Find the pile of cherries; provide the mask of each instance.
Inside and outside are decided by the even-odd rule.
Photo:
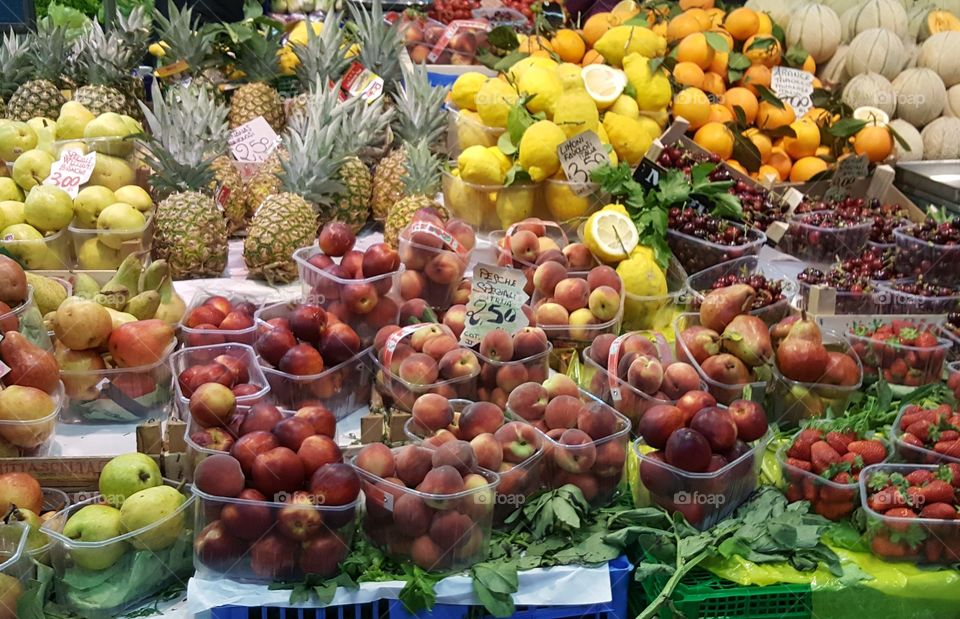
[[[927,220],[920,224],[911,228],[908,232],[908,234],[918,239],[940,245],[954,246],[960,244],[960,218],[956,218],[939,224],[931,220]]]
[[[958,291],[951,287],[938,285],[925,281],[921,277],[914,281],[894,283],[890,287],[895,291],[915,296],[940,298],[957,296]]]
[[[782,281],[776,281],[768,279],[764,275],[756,273],[752,274],[738,274],[734,273],[718,277],[711,285],[711,289],[718,289],[737,284],[746,284],[750,286],[757,292],[750,310],[761,309],[784,299]]]
[[[818,224],[808,220],[807,223],[824,227],[845,227],[851,225],[858,225],[868,221],[872,222],[869,241],[880,244],[890,244],[894,243],[893,230],[902,225],[907,215],[899,204],[882,204],[878,198],[872,198],[867,201],[862,198],[847,197],[841,200],[832,200],[804,201],[795,210],[796,215],[819,211],[836,213],[832,219],[828,219],[826,223]]]
[[[668,227],[684,234],[719,245],[734,246],[746,244],[749,240],[744,229],[731,224],[724,220],[705,213],[701,213],[694,209],[673,207],[668,211]]]
[[[799,275],[797,280],[812,285],[827,285],[835,288],[840,291],[858,293],[872,290],[872,281],[886,281],[894,278],[895,274],[893,263],[894,254],[890,251],[884,251],[879,248],[870,248],[861,255],[844,260],[834,266],[826,272],[812,267],[805,268]]]

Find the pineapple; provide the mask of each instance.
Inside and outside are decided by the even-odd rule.
[[[449,89],[430,86],[425,66],[421,65],[403,69],[404,81],[394,99],[396,103],[397,117],[393,126],[394,132],[402,142],[411,142],[423,137],[431,146],[440,139],[446,127],[446,116],[441,109]],[[393,150],[377,164],[373,179],[372,207],[374,220],[384,221],[391,206],[402,197],[404,188],[402,178],[405,171],[406,152],[400,147]]]
[[[189,6],[180,9],[173,3],[169,4],[169,18],[157,12],[154,18],[159,40],[163,41],[166,49],[163,58],[164,65],[170,65],[182,61],[186,63],[188,69],[169,78],[174,82],[189,77],[191,88],[203,88],[219,101],[222,97],[222,93],[208,75],[214,73],[217,62],[214,52],[215,33],[208,29],[202,29]]]
[[[15,120],[26,121],[36,117],[56,119],[65,100],[59,89],[59,84],[69,49],[65,28],[51,25],[45,20],[38,25],[37,32],[27,36],[29,43],[25,53],[30,69],[30,79],[19,86],[7,102],[7,116]]]
[[[244,257],[250,274],[264,279],[271,283],[287,283],[298,279],[298,270],[291,256],[298,248],[308,246],[315,242],[318,226],[318,211],[330,208],[333,197],[343,192],[343,187],[335,176],[345,160],[336,149],[337,142],[342,140],[348,128],[344,124],[345,109],[357,107],[349,103],[338,108],[327,103],[336,100],[337,92],[318,92],[308,98],[305,112],[283,137],[287,158],[281,162],[282,192],[269,195],[258,207],[248,229],[248,234],[244,242]]]
[[[430,150],[429,143],[424,139],[412,144],[408,142],[403,145],[406,156],[405,172],[403,176],[405,196],[393,205],[386,220],[384,234],[384,241],[393,247],[397,248],[399,234],[412,220],[415,213],[422,208],[430,208],[436,210],[444,219],[448,217],[446,210],[436,201],[435,197],[439,189],[440,161]]]
[[[272,29],[266,32],[253,32],[251,36],[240,43],[235,51],[238,68],[244,73],[247,82],[234,91],[230,103],[229,121],[231,130],[247,123],[262,115],[269,125],[278,133],[284,130],[286,123],[284,106],[281,96],[270,83],[279,76],[279,33]]]
[[[299,61],[296,70],[297,78],[304,94],[327,86],[329,82],[337,82],[351,61],[347,56],[348,47],[342,30],[339,26],[340,18],[336,12],[330,12],[322,24],[323,28],[319,34],[315,33],[313,25],[308,19],[306,31],[307,39],[305,44],[294,43],[293,51]],[[304,110],[306,103],[306,96],[301,96],[292,102],[288,111],[288,120]]]
[[[27,40],[13,33],[6,33],[0,43],[0,118],[6,117],[5,102],[29,76],[29,60],[27,50]]]
[[[221,191],[225,192],[221,206],[223,207],[226,220],[228,233],[232,234],[243,228],[246,217],[246,205],[243,193],[243,183],[240,173],[234,165],[232,159],[226,155],[221,155],[212,161],[211,166],[214,178],[209,188],[218,199]]]
[[[226,106],[215,101],[203,89],[193,90],[183,86],[173,87],[162,97],[158,84],[153,84],[154,111],[140,104],[154,138],[147,145],[146,159],[154,173],[151,179],[152,190],[159,201],[154,218],[155,225],[153,254],[155,259],[164,259],[168,262],[172,279],[181,279],[220,276],[226,267],[228,251],[227,240],[227,227],[224,214],[209,191],[214,182],[213,161],[221,155],[226,145],[227,121]]]
[[[283,169],[281,163],[282,151],[279,147],[267,160],[262,163],[260,169],[245,184],[244,193],[246,217],[251,219],[259,207],[268,196],[280,192],[282,187],[282,182],[279,176]]]
[[[97,21],[93,21],[75,43],[76,73],[75,78],[83,85],[74,92],[73,99],[83,105],[95,115],[111,112],[138,117],[139,111],[135,99],[125,93],[130,87],[130,78],[133,68],[138,65],[144,49],[149,31],[144,24],[145,14],[143,7],[136,7],[128,17],[121,20],[120,27],[104,29]]]

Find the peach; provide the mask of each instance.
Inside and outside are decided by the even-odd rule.
[[[496,373],[496,385],[506,393],[510,393],[519,385],[529,381],[529,375],[525,366],[519,363],[512,363],[499,368]]]
[[[525,423],[517,421],[512,421],[499,428],[494,436],[499,443],[502,449],[504,461],[512,463],[521,463],[533,456],[540,447],[541,441],[537,431],[531,426]]]
[[[421,483],[431,467],[432,452],[426,448],[415,445],[406,445],[398,449],[395,453],[396,474],[407,487],[415,487]]]
[[[452,252],[448,251],[442,251],[436,255],[428,262],[424,268],[424,273],[427,279],[436,284],[447,286],[454,284],[462,278],[466,267],[462,259]]]
[[[649,338],[637,333],[633,333],[628,335],[622,340],[620,348],[622,355],[633,353],[645,355],[657,358],[659,357],[656,345]]]
[[[585,433],[595,440],[598,440],[614,434],[617,428],[617,418],[615,414],[608,406],[597,403],[591,406],[583,406],[577,419],[577,428]]]
[[[247,550],[249,545],[239,538],[228,533],[222,520],[214,520],[198,533],[194,544],[194,552],[199,561],[210,569],[223,572],[228,570],[237,563]]]
[[[574,473],[563,471],[557,475],[553,484],[557,486],[570,484],[577,487],[581,492],[588,503],[595,500],[599,493],[599,486],[595,477],[588,473]]]
[[[532,264],[536,259],[539,252],[539,243],[537,235],[530,231],[526,230],[520,230],[512,234],[509,239],[509,244],[510,252],[515,260],[520,260]]]
[[[307,477],[312,476],[315,471],[327,464],[342,462],[342,453],[338,445],[330,437],[319,435],[313,435],[305,438],[296,452],[304,467],[304,471]]]
[[[349,553],[350,547],[338,535],[320,535],[304,543],[300,559],[300,569],[304,574],[313,575],[322,579],[328,579],[337,575],[340,571],[340,565]]]
[[[421,427],[431,432],[445,428],[453,422],[453,410],[447,398],[433,393],[428,393],[417,398],[412,407],[413,420]]]
[[[432,357],[426,354],[416,352],[409,355],[400,365],[398,370],[398,374],[401,379],[407,383],[415,385],[425,385],[437,382],[439,375],[439,371],[437,363]]]
[[[611,287],[607,286],[600,286],[592,291],[588,299],[588,306],[591,312],[599,321],[604,322],[611,320],[615,318],[620,308],[620,297],[618,292]]]
[[[459,471],[452,466],[445,465],[440,467],[429,470],[421,483],[417,486],[417,490],[426,494],[433,494],[440,495],[457,493],[463,490],[463,480]],[[449,503],[441,501],[428,501],[428,504],[438,509],[446,509],[450,507]]]
[[[554,447],[553,454],[556,464],[565,471],[572,473],[582,473],[588,471],[594,464],[596,457],[596,448],[590,436],[579,429],[566,429],[560,437],[558,445]]]
[[[558,303],[552,302],[545,302],[537,308],[536,313],[537,324],[541,326],[566,326],[569,322],[569,314],[566,308]]]
[[[562,395],[565,395],[579,398],[580,393],[575,381],[568,376],[561,374],[554,374],[547,379],[543,384],[549,398],[552,399]]]
[[[551,248],[542,252],[537,258],[535,265],[538,266],[550,262],[555,262],[561,265],[566,269],[568,268],[569,264],[567,259],[560,249],[556,248]]]
[[[469,302],[472,286],[469,279],[463,278],[456,289],[450,296],[449,303],[452,305],[465,305]]]
[[[575,310],[587,307],[590,293],[588,284],[584,279],[572,277],[567,277],[556,284],[554,295],[555,301],[561,305],[569,312],[574,312]]]
[[[303,343],[298,344],[287,351],[281,358],[277,367],[281,372],[301,376],[311,376],[319,374],[324,371],[324,360],[319,351],[310,344]]]
[[[567,270],[564,265],[552,261],[548,261],[537,266],[533,274],[533,285],[536,292],[545,297],[553,296],[558,283],[567,277]]]
[[[567,259],[569,264],[569,268],[573,270],[585,270],[589,269],[596,264],[594,257],[586,246],[581,243],[570,243],[561,250]]]
[[[485,334],[480,344],[479,351],[481,355],[491,360],[503,362],[512,360],[514,353],[513,339],[507,332],[501,329],[494,329]]]
[[[663,380],[660,387],[668,399],[675,400],[680,398],[686,393],[690,391],[699,390],[701,382],[700,377],[695,368],[687,363],[681,362],[674,362],[665,367],[663,373]]]
[[[457,470],[461,475],[466,475],[477,466],[476,456],[471,446],[471,443],[461,440],[454,440],[439,445],[433,452],[431,463],[435,469],[444,466],[451,466]]]
[[[229,452],[235,442],[235,438],[229,434],[228,430],[221,428],[209,428],[195,432],[190,435],[190,440],[199,447],[217,451]]]
[[[434,512],[420,497],[408,492],[404,492],[397,497],[394,503],[393,516],[394,527],[399,534],[409,537],[417,537],[427,532]]]
[[[356,471],[351,465],[339,462],[325,464],[315,471],[310,479],[309,488],[317,503],[321,505],[334,506],[348,505],[356,500],[360,492],[360,477]],[[339,515],[335,512],[328,515],[328,518],[335,518]],[[351,512],[341,512],[341,516],[349,516]]]
[[[569,337],[574,340],[581,341],[589,341],[597,331],[591,327],[598,324],[598,320],[590,310],[586,308],[582,308],[571,312],[569,322],[570,327],[569,332]]]
[[[610,440],[598,446],[596,460],[592,472],[601,477],[621,476],[626,459],[626,451],[623,444],[615,440]]]
[[[458,423],[461,439],[470,441],[483,433],[492,433],[503,424],[504,416],[502,409],[498,406],[488,401],[478,401],[470,404],[461,412]]]
[[[583,408],[583,404],[578,397],[567,395],[559,395],[551,399],[547,405],[544,416],[544,421],[549,429],[561,428],[566,429],[577,427],[577,420]]]
[[[427,342],[435,337],[445,334],[440,325],[434,323],[419,328],[409,336],[409,344],[418,352],[422,352]]]
[[[499,443],[492,433],[485,432],[474,437],[470,442],[477,459],[477,465],[488,470],[497,470],[501,465],[503,458],[503,451]]]
[[[290,539],[303,542],[320,534],[323,530],[323,519],[322,512],[315,507],[307,493],[301,492],[295,492],[288,505],[280,509],[277,516],[277,528],[281,534]]]
[[[327,407],[319,404],[313,404],[304,406],[297,410],[294,416],[298,418],[302,418],[309,422],[313,427],[315,433],[333,438],[336,438],[336,417]]]
[[[372,474],[382,478],[390,477],[394,476],[396,469],[396,465],[392,450],[382,443],[373,443],[363,447],[358,454],[355,461],[356,466]]]
[[[425,570],[435,570],[442,569],[445,564],[445,560],[444,551],[427,535],[421,535],[414,540],[410,548],[410,557],[414,564]]]
[[[556,241],[552,238],[545,236],[538,236],[538,256],[542,253],[547,251],[554,250],[559,250],[559,247]]]
[[[415,349],[411,346],[402,342],[396,345],[390,358],[389,366],[385,363],[386,349],[382,349],[378,355],[382,365],[388,369],[394,374],[399,375],[399,369],[404,360],[416,353]]]
[[[400,330],[399,326],[395,324],[385,325],[378,330],[374,337],[373,345],[376,351],[380,351],[384,348],[388,339],[395,333]]]
[[[429,533],[430,537],[441,549],[450,550],[467,540],[474,523],[469,517],[453,509],[435,514],[430,524]]]
[[[392,299],[381,295],[389,293],[389,291],[377,291],[380,294],[379,301],[376,305],[366,316],[366,323],[370,329],[378,329],[386,325],[391,325],[397,322],[399,308],[396,302]]]
[[[472,376],[479,374],[480,368],[478,360],[474,353],[470,350],[458,348],[450,351],[445,354],[440,361],[439,366],[440,375],[447,380]]]
[[[199,463],[194,472],[194,479],[198,489],[208,494],[225,497],[237,497],[244,488],[245,483],[244,474],[239,462],[232,456],[225,453],[209,455]]]
[[[456,304],[447,309],[443,317],[442,324],[448,327],[453,333],[454,337],[459,338],[465,328],[466,308],[466,304]]]
[[[442,357],[450,351],[458,349],[460,343],[451,335],[443,334],[429,339],[423,346],[423,353],[428,354],[439,362]]]
[[[610,349],[613,342],[617,336],[610,333],[605,333],[599,335],[593,339],[589,348],[589,357],[602,368],[606,370],[608,363],[608,358]]]
[[[426,277],[421,271],[410,269],[401,273],[399,288],[401,297],[405,300],[414,299],[423,297],[427,286]]]
[[[437,432],[423,441],[423,444],[435,448],[448,442],[459,440],[458,435],[446,428],[437,431]],[[456,429],[455,425],[450,427]]]
[[[620,278],[615,269],[607,265],[601,265],[595,267],[590,270],[587,276],[587,283],[591,292],[602,286],[606,286],[612,288],[617,293],[618,297],[622,287],[622,283]]]
[[[644,355],[637,355],[630,365],[627,372],[627,381],[630,385],[646,394],[651,395],[655,393],[660,389],[664,376],[664,370],[658,359]]]
[[[461,219],[454,218],[449,220],[446,224],[445,228],[448,233],[456,239],[459,244],[469,251],[473,249],[476,243],[476,235],[472,227],[468,223]]]
[[[519,360],[526,359],[542,353],[546,351],[548,347],[548,339],[544,331],[538,327],[534,326],[527,326],[522,329],[513,335],[513,347],[514,359]]]
[[[534,421],[543,417],[549,400],[547,392],[543,385],[537,383],[529,382],[518,386],[508,397],[507,408],[527,421]]]
[[[535,218],[529,218],[515,224],[515,232],[526,231],[532,232],[535,236],[540,237],[546,235],[546,225],[542,222]]]

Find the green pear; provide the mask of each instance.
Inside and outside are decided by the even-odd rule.
[[[79,139],[84,137],[84,130],[87,125],[95,119],[95,115],[79,102],[73,101],[68,101],[61,108],[60,114],[57,120],[57,140]]]
[[[66,142],[60,146],[59,152],[57,154],[58,158],[62,157],[64,152],[71,150],[75,151],[83,155],[89,154],[90,150],[84,142]]]
[[[122,259],[120,252],[105,245],[94,236],[90,238],[83,242],[77,252],[77,259],[79,268],[83,270],[115,270],[120,266]]]
[[[67,192],[53,185],[38,185],[30,190],[24,202],[24,215],[27,223],[33,226],[43,233],[55,233],[67,227],[74,218],[73,201]]]
[[[133,206],[143,212],[150,211],[153,207],[153,201],[148,192],[138,185],[127,185],[119,188],[115,192],[115,197],[117,202],[124,202]]]
[[[12,173],[12,178],[23,190],[28,190],[41,183],[49,176],[51,168],[55,160],[51,153],[34,148],[21,154],[14,163]]]
[[[63,535],[77,542],[103,542],[114,538],[122,534],[121,517],[120,510],[108,505],[95,504],[85,506],[69,517],[63,529]],[[70,555],[74,563],[79,567],[90,570],[105,570],[122,557],[127,547],[125,542],[120,541],[94,548],[90,547],[75,547],[70,549]]]
[[[25,218],[23,212],[23,201],[11,200],[0,201],[0,219],[3,223],[0,225],[0,229],[17,224],[25,224]]]
[[[0,245],[14,257],[26,265],[28,269],[37,269],[36,265],[45,264],[47,260],[47,247],[42,234],[32,226],[24,223],[9,225],[0,232]]]
[[[54,143],[56,140],[56,134],[57,126],[56,121],[43,117],[37,117],[29,120],[27,124],[34,130],[37,135],[38,139],[36,148],[48,152],[52,155],[56,155]]]
[[[136,175],[132,167],[124,159],[104,154],[98,153],[93,171],[88,184],[102,185],[114,191],[123,186],[133,184],[135,180]]]
[[[125,500],[121,508],[121,526],[125,532],[131,532],[155,525],[148,530],[132,538],[131,543],[135,548],[156,551],[164,549],[172,545],[182,534],[187,516],[184,511],[176,512],[186,500],[185,496],[174,487],[162,485],[143,490],[132,495]]]
[[[121,117],[126,126],[128,131],[126,135],[136,135],[144,132],[144,129],[141,123],[135,119],[127,115],[121,115]]]
[[[0,159],[12,162],[17,160],[20,155],[36,147],[38,140],[36,133],[26,122],[10,121],[0,125]]]
[[[97,185],[90,185],[79,191],[77,196],[73,201],[76,226],[85,229],[95,229],[97,225],[97,219],[101,212],[108,206],[119,201],[109,188]]]
[[[106,246],[119,250],[124,242],[141,238],[146,224],[146,219],[142,213],[134,207],[126,203],[118,202],[109,206],[102,211],[97,219],[97,227],[100,241]]]
[[[99,138],[112,138],[110,139],[97,139],[91,143],[91,147],[98,152],[113,156],[124,157],[132,153],[134,145],[132,141],[123,140],[123,138],[131,133],[130,128],[121,115],[113,112],[108,112],[101,115],[85,126],[84,133],[84,138],[90,139]]]
[[[13,179],[8,177],[0,177],[0,201],[15,201],[22,202],[24,198],[23,192]]]
[[[102,469],[99,480],[99,491],[111,505],[120,506],[130,496],[142,490],[159,486],[163,483],[159,467],[155,461],[147,455],[139,453],[128,453],[113,458]]]
[[[49,543],[49,538],[45,533],[41,531],[42,521],[38,515],[29,509],[17,507],[10,512],[5,520],[9,523],[20,522],[27,526],[29,530],[27,541],[27,550],[35,550],[41,548]],[[0,536],[6,538],[11,532],[15,531],[16,538],[20,538],[20,532],[17,527],[2,527],[0,530]]]

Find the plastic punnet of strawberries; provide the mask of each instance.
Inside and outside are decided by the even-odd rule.
[[[928,464],[933,464],[951,461],[960,463],[960,412],[954,411],[949,404],[944,403],[932,408],[922,408],[916,404],[908,404],[901,413],[897,429],[900,435],[896,437],[898,441],[914,449],[904,448],[899,450],[902,458],[912,462],[921,461]]]
[[[946,564],[960,561],[960,536],[958,532],[958,504],[960,500],[960,464],[952,463],[935,467],[913,467],[909,465],[897,465],[870,472],[866,480],[867,506],[874,514],[868,513],[868,533],[871,537],[871,549],[874,554],[889,559],[917,560],[921,562]]]
[[[815,512],[831,520],[839,520],[849,515],[855,508],[859,493],[857,485],[863,467],[884,462],[888,456],[888,449],[883,441],[876,439],[861,439],[853,432],[824,431],[816,428],[807,428],[797,433],[785,454],[783,471],[787,486],[785,494],[790,502],[808,500]]]
[[[855,324],[851,326],[849,342],[862,361],[865,374],[874,377],[881,376],[888,383],[915,387],[939,381],[947,351],[935,333],[935,327],[918,321],[897,319],[889,322],[876,322],[869,324]]]

